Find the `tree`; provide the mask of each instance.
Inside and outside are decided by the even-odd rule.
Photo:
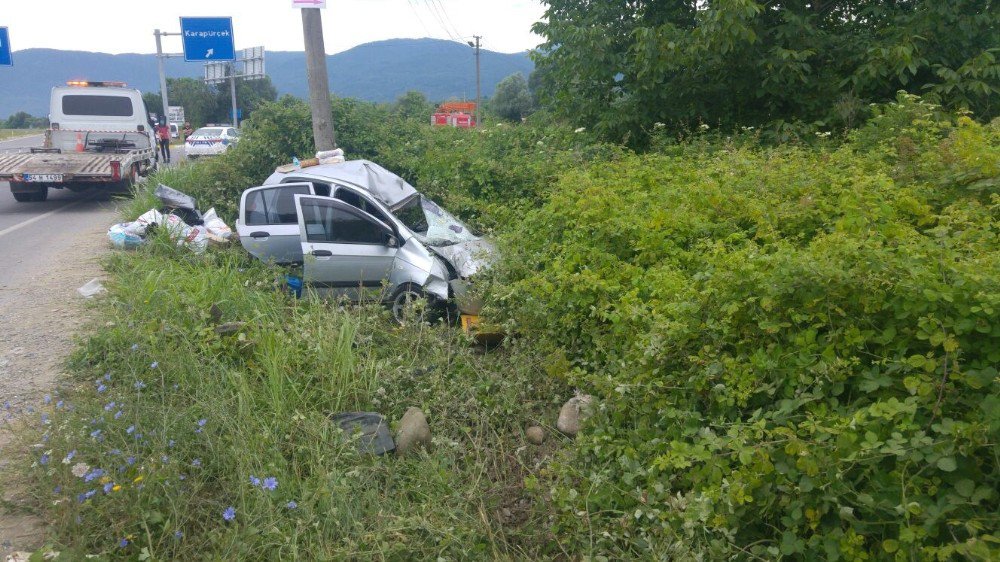
[[[410,90],[398,98],[393,107],[393,113],[400,117],[408,119],[412,118],[428,122],[434,109],[433,105],[421,91]]]
[[[853,116],[843,109],[866,107],[867,103],[893,100],[898,90],[935,96],[947,107],[967,107],[984,119],[997,115],[1000,108],[1000,65],[997,60],[1000,13],[995,0],[813,0],[608,0],[600,3],[583,0],[546,0],[545,19],[532,28],[546,40],[533,55],[541,74],[543,102],[555,112],[615,139],[638,138],[656,122],[693,125],[699,122],[728,127],[764,124],[781,120],[823,121],[828,125],[845,125]]]
[[[236,86],[237,94],[237,106],[241,111],[243,120],[248,119],[253,112],[265,103],[277,100],[277,91],[269,76],[255,80],[237,80]],[[230,83],[227,81],[214,87],[215,108],[210,121],[217,122],[232,122],[232,99]]]
[[[217,114],[217,105],[214,93],[202,80],[191,78],[167,79],[168,99],[171,105],[185,107],[185,118],[195,127],[199,127],[209,122],[219,121]],[[162,107],[155,110],[151,109],[157,113],[162,113]]]
[[[162,113],[163,109],[162,101],[162,97],[159,93],[151,92],[145,92],[142,96],[147,112],[154,113],[158,115]]]
[[[492,101],[493,110],[501,118],[512,121],[519,121],[532,111],[532,97],[529,92],[527,82],[522,74],[518,72],[503,79],[496,87]]]

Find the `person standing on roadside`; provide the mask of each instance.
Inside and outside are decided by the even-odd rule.
[[[193,132],[193,130],[189,122],[185,122],[184,127],[182,131],[183,138],[185,142],[186,142],[188,138]]]
[[[159,141],[161,155],[164,162],[169,163],[170,161],[170,150],[169,146],[170,138],[170,131],[164,120],[161,121],[156,130],[157,137]]]

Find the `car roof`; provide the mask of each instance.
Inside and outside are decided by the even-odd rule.
[[[286,178],[293,177],[307,179],[311,177],[321,181],[325,180],[344,183],[359,187],[367,191],[392,209],[400,207],[420,194],[415,188],[400,177],[377,164],[367,160],[352,160],[339,163],[317,165],[287,172],[274,172],[264,184],[279,184]]]

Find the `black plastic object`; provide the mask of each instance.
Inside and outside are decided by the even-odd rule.
[[[154,195],[162,201],[165,206],[176,209],[185,209],[193,211],[197,209],[196,200],[192,197],[180,191],[160,183],[154,191]]]
[[[204,222],[202,215],[200,211],[183,208],[163,207],[159,211],[164,214],[173,214],[180,218],[186,224],[190,226],[202,226]]]
[[[395,444],[390,434],[388,425],[382,415],[372,412],[347,412],[333,415],[330,420],[339,426],[348,436],[356,436],[359,452],[380,455],[393,452],[395,448]]]

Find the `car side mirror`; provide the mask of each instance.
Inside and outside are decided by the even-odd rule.
[[[399,244],[398,240],[395,236],[391,234],[387,234],[385,243],[388,247],[393,248],[397,248]]]

